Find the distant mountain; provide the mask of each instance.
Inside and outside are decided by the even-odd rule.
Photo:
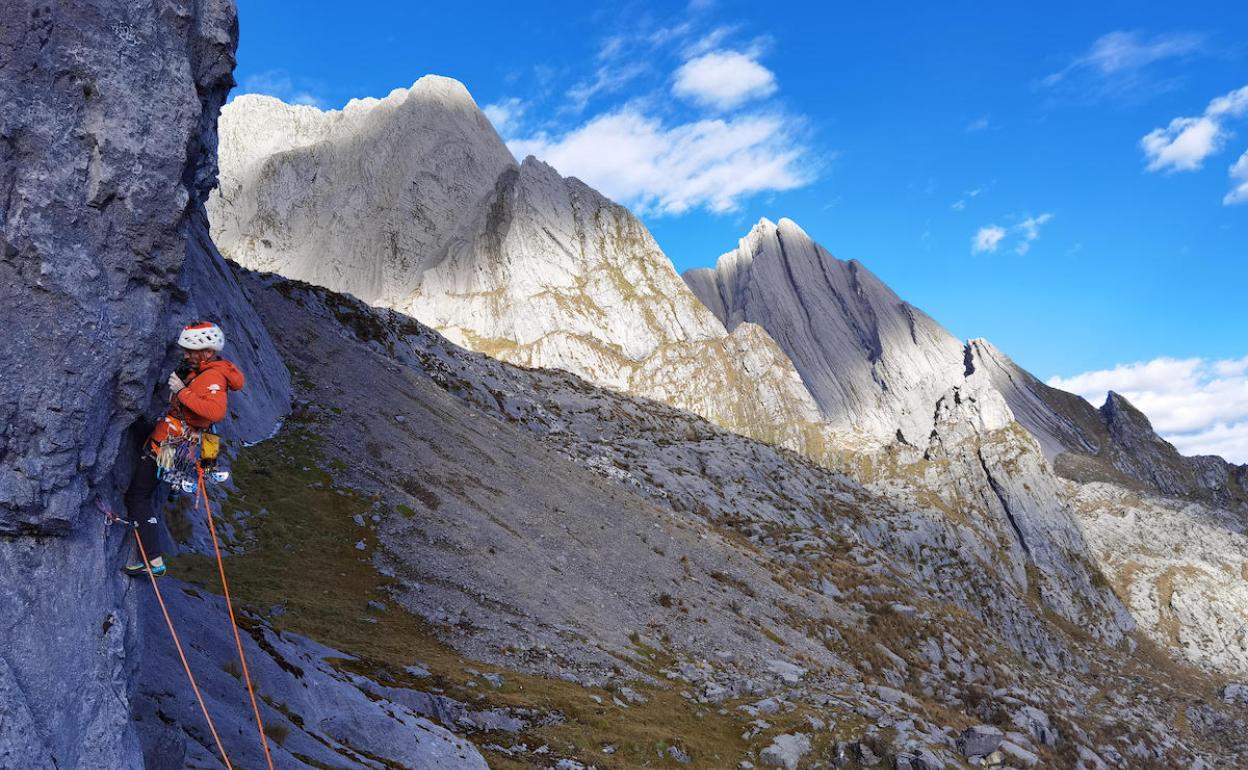
[[[786,356],[758,326],[744,325],[730,333],[688,290],[640,220],[589,187],[531,158],[518,165],[462,85],[450,79],[429,76],[381,100],[353,100],[344,110],[325,112],[260,96],[241,96],[221,110],[221,190],[208,202],[214,237],[223,253],[249,267],[279,272],[408,313],[467,347],[519,365],[562,368],[596,383],[665,401],[745,434],[804,450],[822,446],[824,429],[818,409]]]
[[[720,257],[715,268],[690,269],[683,275],[688,286],[730,330],[747,321],[762,326],[793,362],[825,418],[835,430],[862,433],[880,442],[924,446],[937,418],[933,407],[942,394],[980,370],[1004,399],[1014,419],[1029,431],[1059,472],[1075,480],[1100,480],[1140,484],[1164,494],[1196,497],[1218,503],[1248,504],[1248,466],[1233,466],[1215,457],[1185,458],[1154,432],[1147,418],[1114,392],[1099,411],[1078,396],[1045,385],[982,338],[963,344],[922,311],[904,301],[857,261],[840,261],[816,243],[794,222],[783,218],[777,225],[764,218],[729,252]]]
[[[762,326],[793,361],[826,420],[837,429],[863,433],[886,442],[925,443],[934,423],[934,405],[942,393],[963,380],[964,345],[920,310],[902,300],[859,262],[838,260],[811,239],[795,222],[782,218],[778,225],[763,219],[740,241],[737,249],[720,257],[716,268],[686,271],[685,282],[730,330],[747,321]]]
[[[459,225],[474,214],[479,200],[492,190],[499,175],[517,164],[461,83],[445,78],[425,77],[409,89],[398,89],[383,99],[352,100],[343,110],[323,112],[308,106],[288,105],[269,96],[243,95],[224,106],[220,120],[220,185],[207,202],[214,238],[222,252],[244,264],[353,293],[366,301],[388,303],[408,297],[424,268]]]
[[[686,409],[740,434],[799,451],[828,468],[848,472],[878,494],[914,511],[937,511],[985,544],[979,556],[995,578],[1104,640],[1120,639],[1134,618],[1158,642],[1214,671],[1248,671],[1248,652],[1235,646],[1234,619],[1248,603],[1220,577],[1248,566],[1206,559],[1211,547],[1232,553],[1240,529],[1217,530],[1246,517],[1245,470],[1214,458],[1184,458],[1153,432],[1146,419],[1115,394],[1103,410],[1040,382],[982,338],[963,343],[857,263],[838,260],[789,220],[762,221],[711,269],[689,271],[682,280],[639,219],[588,186],[532,158],[517,164],[461,84],[430,76],[384,99],[355,101],[339,112],[289,106],[265,97],[240,97],[221,111],[222,191],[208,203],[221,251],[250,267],[274,270],[357,296],[421,320],[462,346],[526,367],[565,370],[600,385]],[[1118,527],[1123,514],[1171,524],[1150,528],[1149,542],[1172,555],[1152,561],[1135,535]],[[1206,534],[1192,541],[1175,522],[1187,522]],[[510,413],[515,397],[498,390],[498,407]],[[1028,651],[1058,666],[1049,648]],[[1168,616],[1166,602],[1190,609]]]
[[[1118,393],[1110,392],[1103,406],[1098,409],[1079,396],[1048,386],[1026,371],[985,340],[977,339],[968,343],[970,365],[983,370],[1005,397],[1018,420],[1037,438],[1058,473],[1076,481],[1107,481],[1145,486],[1162,494],[1199,499],[1217,505],[1229,505],[1248,509],[1248,465],[1235,466],[1216,456],[1185,457],[1156,433],[1147,417]]]

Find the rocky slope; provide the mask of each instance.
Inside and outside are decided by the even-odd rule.
[[[357,658],[329,664],[340,677],[366,676],[390,703],[425,703],[431,683],[469,712],[443,712],[438,721],[466,732],[494,766],[629,767],[653,763],[727,768],[740,762],[868,766],[883,758],[900,767],[962,767],[980,734],[1016,766],[1187,766],[1198,755],[1220,762],[1237,762],[1236,712],[1218,702],[1213,681],[1167,661],[1136,635],[1107,585],[1079,583],[1066,560],[1081,547],[1054,537],[1066,524],[1028,518],[1051,508],[1014,497],[982,499],[990,481],[969,489],[960,509],[868,488],[799,456],[717,428],[689,413],[589,385],[564,372],[520,369],[460,349],[409,318],[275,277],[244,276],[244,284],[295,376],[298,408],[275,439],[240,454],[235,466],[239,486],[226,502],[235,553],[227,563],[259,623],[311,636]],[[946,451],[991,455],[1002,447],[994,433],[1012,430],[1003,401],[973,407],[974,381],[944,405],[937,430]],[[290,701],[275,717],[290,733],[343,741],[314,703]],[[302,669],[306,641],[281,646]],[[191,558],[176,565],[193,576],[212,567]]]
[[[465,346],[523,366],[562,368],[605,386],[664,400],[748,435],[815,452],[828,441],[816,406],[787,359],[762,330],[748,323],[730,333],[689,292],[644,226],[631,213],[584,185],[531,158],[518,166],[462,85],[450,79],[428,76],[382,100],[355,100],[343,110],[323,112],[258,96],[241,96],[222,111],[222,186],[209,204],[214,237],[224,253],[247,266],[306,280],[411,314]]]

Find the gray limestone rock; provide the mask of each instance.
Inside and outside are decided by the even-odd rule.
[[[1228,702],[1244,705],[1248,705],[1248,684],[1237,682],[1230,682],[1223,686],[1218,693],[1219,697]]]
[[[985,757],[997,750],[1004,740],[1004,734],[1000,729],[989,725],[977,725],[964,730],[958,737],[956,742],[958,750],[966,757]]]
[[[382,687],[366,679],[339,672],[328,661],[344,654],[294,635],[276,634],[263,626],[242,637],[249,671],[264,697],[260,703],[261,718],[271,734],[281,734],[283,739],[267,741],[276,767],[306,768],[324,766],[372,767],[354,757],[360,748],[394,766],[454,770],[484,770],[488,766],[472,744],[445,729],[478,716],[450,698],[408,690]],[[185,590],[176,580],[162,581],[164,598],[181,636],[191,665],[217,730],[235,767],[263,767],[265,762],[246,692],[228,669],[237,670],[236,653],[223,599]],[[179,768],[192,765],[170,760],[169,748],[184,745],[197,766],[222,767],[196,699],[185,682],[185,674],[151,595],[140,597],[146,644],[144,664],[139,673],[135,713],[149,768]],[[515,729],[514,721],[484,718],[481,729]],[[152,586],[136,582],[134,591],[149,594]]]
[[[0,489],[0,612],[7,621],[2,657],[5,719],[0,719],[0,756],[20,756],[25,766],[138,768],[143,762],[129,712],[130,684],[139,646],[127,581],[115,574],[122,532],[106,533],[93,500],[97,495],[115,507],[130,472],[130,428],[158,408],[156,387],[167,372],[169,341],[194,302],[186,294],[203,251],[195,244],[195,217],[215,177],[215,116],[231,84],[236,28],[234,4],[225,0],[157,7],[124,2],[54,3],[15,0],[0,19],[0,302],[8,344],[0,348],[0,361],[8,375],[0,383]]]
[[[785,768],[785,770],[796,770],[801,760],[811,749],[810,738],[805,734],[783,734],[775,737],[770,745],[764,748],[760,753],[760,758],[764,765]]]
[[[916,752],[909,752],[898,754],[894,759],[894,770],[943,770],[947,767],[946,763],[929,750],[922,749]]]
[[[1079,397],[1044,384],[984,339],[975,339],[968,343],[968,366],[985,374],[1001,392],[1018,420],[1034,435],[1059,474],[1077,481],[1105,481],[1133,486],[1142,483],[1163,494],[1191,497],[1219,505],[1248,509],[1248,467],[1235,466],[1215,457],[1182,457],[1172,445],[1157,436],[1146,416],[1119,394],[1110,392],[1100,410]]]

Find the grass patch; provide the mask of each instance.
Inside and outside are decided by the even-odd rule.
[[[290,730],[287,725],[279,723],[272,723],[264,725],[264,733],[273,743],[282,746],[289,735]]]

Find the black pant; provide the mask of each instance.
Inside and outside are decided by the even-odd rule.
[[[154,493],[158,485],[156,460],[149,451],[145,448],[124,498],[129,520],[137,525],[143,548],[149,561],[163,555],[160,549],[160,514],[154,499]]]

